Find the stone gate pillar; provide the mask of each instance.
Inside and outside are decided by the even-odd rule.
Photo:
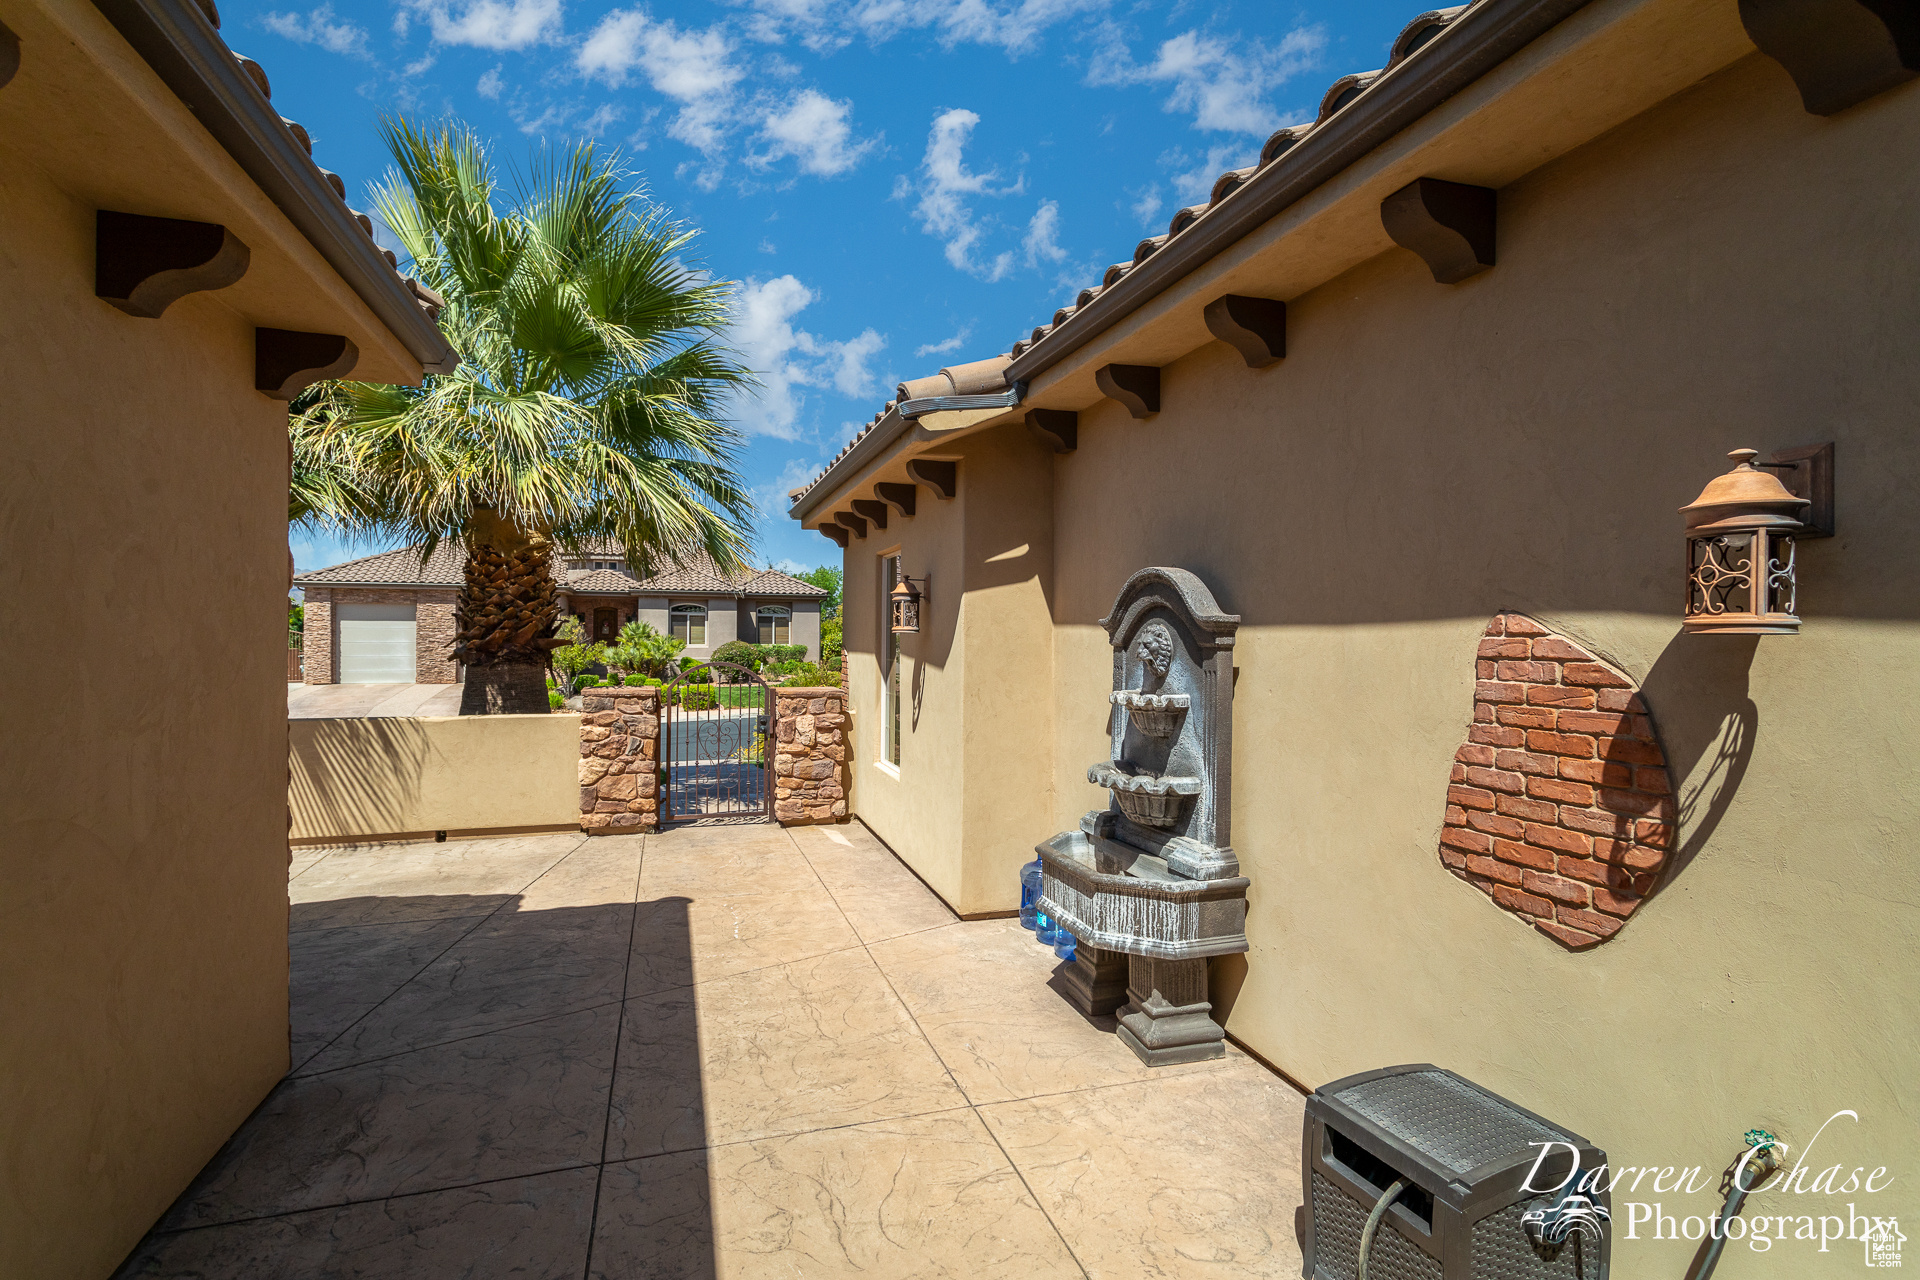
[[[581,824],[589,835],[633,834],[658,829],[661,714],[658,688],[653,686],[591,687],[583,694],[579,768]]]
[[[839,687],[800,687],[775,689],[777,707],[774,810],[775,819],[783,826],[844,823],[850,814],[848,757],[850,738],[846,691]]]

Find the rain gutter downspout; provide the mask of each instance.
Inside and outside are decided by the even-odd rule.
[[[1228,196],[1012,362],[1005,373],[1010,382],[1029,382],[1099,337],[1212,258],[1262,226],[1588,4],[1592,0],[1480,0],[1431,41]]]

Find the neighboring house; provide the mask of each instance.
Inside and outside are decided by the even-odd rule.
[[[9,672],[0,758],[5,857],[0,859],[0,1026],[6,1157],[0,1192],[0,1276],[95,1280],[113,1271],[288,1070],[288,737],[280,650],[291,561],[287,553],[287,399],[318,378],[343,374],[408,385],[457,361],[429,314],[432,299],[396,273],[334,177],[315,164],[306,132],[273,108],[266,72],[222,42],[214,4],[187,0],[0,0],[0,373],[7,390],[0,496],[8,551],[0,582],[0,668]],[[107,634],[138,618],[142,678],[86,656],[75,633]]]
[[[1128,577],[1148,565],[1189,569],[1240,622],[1232,653],[1232,843],[1250,883],[1249,954],[1215,961],[1210,999],[1232,1035],[1308,1085],[1400,1062],[1447,1064],[1619,1154],[1714,1167],[1751,1114],[1814,1133],[1841,1099],[1876,1126],[1875,1165],[1911,1111],[1920,901],[1914,709],[1920,701],[1920,360],[1919,166],[1920,62],[1871,4],[1751,5],[1729,0],[1487,0],[1423,16],[1394,45],[1387,67],[1335,81],[1313,122],[1280,130],[1261,153],[1003,354],[911,381],[791,504],[791,515],[843,546],[855,812],[960,913],[1012,909],[1033,846],[1110,803],[1086,776],[1109,752],[1113,653],[1102,625]],[[1688,560],[1681,515],[1740,446],[1789,455],[1830,441],[1835,536],[1799,540],[1799,635],[1685,634]],[[917,634],[892,635],[884,601],[901,573],[925,584]],[[1681,1274],[1694,1243],[1639,1243],[1634,1274]],[[1755,1018],[1819,1051],[1754,1057]]]
[[[454,609],[465,566],[465,549],[450,543],[438,546],[423,566],[417,549],[405,548],[298,575],[294,582],[305,591],[305,681],[310,684],[411,682],[454,683],[461,675],[449,652],[455,635]],[[682,658],[704,658],[729,640],[806,646],[809,660],[819,660],[820,604],[827,592],[772,568],[724,576],[705,558],[643,579],[632,576],[618,547],[602,546],[555,564],[562,610],[578,617],[591,640],[613,642],[626,622],[638,619],[687,642]]]

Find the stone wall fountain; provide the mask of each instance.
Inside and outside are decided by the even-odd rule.
[[[1111,806],[1085,814],[1079,830],[1060,833],[1037,847],[1042,865],[1042,910],[1059,920],[1078,939],[1077,956],[1066,982],[1075,1005],[1089,1015],[1120,1011],[1118,1035],[1150,1066],[1222,1056],[1224,1030],[1209,1017],[1207,958],[1245,950],[1246,888],[1230,843],[1233,647],[1239,617],[1221,612],[1206,585],[1185,569],[1145,567],[1128,579],[1104,625],[1114,650],[1110,754],[1088,770],[1088,780],[1110,790]]]

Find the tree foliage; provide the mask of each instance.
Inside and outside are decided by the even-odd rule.
[[[841,603],[843,572],[839,567],[821,566],[794,576],[799,579],[828,592],[828,596],[821,601],[821,617],[823,621],[839,617]]]

